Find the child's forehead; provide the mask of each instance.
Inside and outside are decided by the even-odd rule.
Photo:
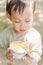
[[[28,11],[29,12],[31,10],[33,10],[33,8],[32,4],[28,4],[28,6],[26,3],[26,7],[24,9],[23,13]],[[11,10],[13,13],[14,11],[15,5],[14,5]]]
[[[32,14],[32,9],[31,11],[29,7],[26,7],[24,10],[24,12],[19,14],[18,9],[16,12],[12,9],[11,13],[12,17],[17,18],[30,18],[30,17]]]

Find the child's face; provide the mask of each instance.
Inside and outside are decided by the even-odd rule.
[[[17,12],[14,12],[13,8],[12,7],[11,14],[10,18],[13,24],[14,30],[18,32],[19,33],[24,34],[22,33],[28,32],[26,31],[32,27],[33,14],[33,12],[32,8],[30,8],[27,6],[24,10],[24,12],[19,14],[18,10]]]

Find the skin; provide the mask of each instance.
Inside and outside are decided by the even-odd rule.
[[[11,11],[11,16],[7,13],[8,18],[10,19],[13,25],[14,30],[17,32],[21,34],[25,34],[23,33],[28,32],[26,31],[32,27],[33,15],[33,11],[31,7],[30,9],[27,5],[24,11],[24,12],[19,14],[18,9],[15,14],[15,11],[13,10],[14,6]]]
[[[18,33],[21,34],[23,34],[27,32],[32,26],[32,24],[35,12],[34,14],[33,11],[32,7],[29,7],[29,5],[27,5],[23,13],[21,11],[20,15],[17,9],[16,14],[14,10],[13,11],[14,6],[11,11],[11,17],[8,12],[7,15],[7,16],[11,21],[13,25],[14,30]],[[7,55],[6,55],[9,60],[12,60],[13,55],[9,53],[9,52],[11,50],[7,49]],[[30,57],[33,61],[33,55],[29,53],[31,53],[30,49],[28,52],[27,50],[27,53],[25,57],[23,57],[23,59],[27,57]],[[8,57],[8,52],[9,54],[9,55]]]

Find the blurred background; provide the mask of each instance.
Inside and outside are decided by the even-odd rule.
[[[37,15],[36,13],[36,18],[34,20],[33,27],[37,29],[40,33],[42,37],[42,47],[43,45],[43,0],[37,0],[36,9]],[[6,8],[5,10],[6,6],[5,7],[6,3],[6,0],[0,0],[0,33],[7,27],[11,24],[9,20],[6,16]],[[42,53],[42,58],[40,62],[39,61],[39,65],[43,65],[43,55]]]

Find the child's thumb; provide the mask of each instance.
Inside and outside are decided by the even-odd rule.
[[[7,52],[10,52],[10,48],[7,48]]]

